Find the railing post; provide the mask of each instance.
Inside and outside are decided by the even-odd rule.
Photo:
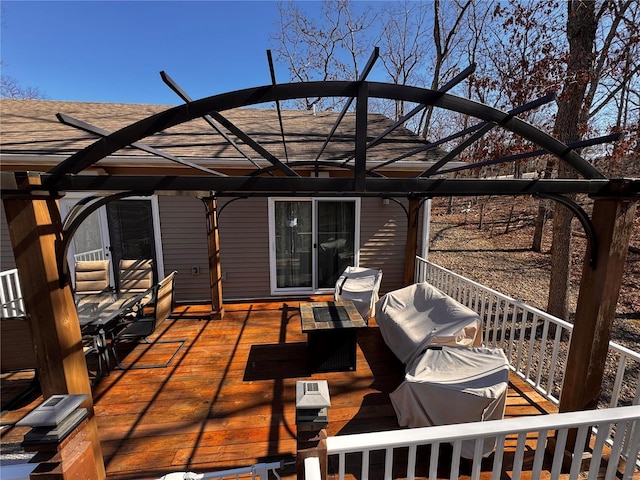
[[[305,459],[310,458],[318,458],[320,469],[320,480],[327,480],[328,464],[327,446],[326,443],[327,433],[324,429],[319,432],[317,447],[299,450],[298,449],[296,458],[297,476],[297,480],[305,480],[306,476]]]
[[[416,264],[419,215],[418,215],[421,204],[420,200],[416,198],[410,198],[409,202],[407,236],[406,239],[405,254],[404,277],[404,285],[411,285],[414,281],[415,270]]]
[[[224,316],[224,307],[222,289],[222,280],[220,246],[217,201],[215,197],[202,198],[206,208],[207,236],[209,259],[209,268],[211,292],[212,306],[211,318],[216,319],[222,319]]]

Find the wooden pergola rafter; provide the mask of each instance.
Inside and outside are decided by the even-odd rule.
[[[89,393],[85,406],[92,412],[91,394],[71,289],[65,279],[64,252],[73,231],[87,214],[110,200],[132,193],[172,191],[199,192],[206,204],[212,276],[212,302],[222,308],[219,262],[216,195],[243,197],[258,195],[365,196],[409,198],[409,243],[415,242],[417,212],[425,199],[439,196],[488,195],[543,195],[574,208],[567,194],[584,193],[596,199],[591,219],[582,209],[575,210],[592,239],[585,263],[561,406],[562,411],[594,408],[601,382],[607,346],[640,188],[639,179],[608,179],[578,152],[585,142],[567,145],[519,118],[517,114],[550,99],[544,98],[507,112],[448,93],[451,83],[438,90],[367,81],[368,67],[358,81],[335,81],[277,84],[272,74],[272,84],[193,100],[164,73],[162,78],[186,102],[112,132],[60,114],[60,121],[100,136],[95,142],[68,157],[45,174],[2,173],[2,195],[33,333],[44,396],[59,393]],[[312,162],[278,158],[222,114],[231,109],[273,102],[279,107],[280,102],[307,97],[335,97],[355,101],[355,131],[352,154],[339,159],[321,159],[326,145],[331,141],[340,121],[328,133],[327,140]],[[491,128],[502,127],[540,147],[536,151],[478,164],[446,168],[456,155],[447,155],[411,178],[385,177],[383,168],[408,157],[402,156],[369,165],[366,156],[390,133],[427,105],[479,119],[479,124],[443,139],[425,143],[423,151],[451,140],[469,135],[454,152],[459,153]],[[227,175],[165,153],[142,142],[153,135],[186,122],[203,118],[233,146],[243,153],[225,129],[270,164],[266,169],[245,153],[238,161],[248,161],[257,169],[245,176]],[[470,169],[549,153],[571,166],[582,177],[571,179],[515,179],[447,178],[441,175],[461,169]],[[89,171],[99,162],[130,145],[194,170],[190,175],[104,175]],[[368,134],[368,109],[370,97],[414,103],[418,106],[380,135]],[[65,191],[99,191],[106,197],[91,199],[65,224],[61,221],[55,200]],[[97,468],[95,478],[105,478],[94,420],[90,422],[89,440],[93,442]],[[349,173],[347,177],[318,177],[319,167],[340,168]],[[286,129],[279,114],[281,136],[286,146]],[[601,137],[590,144],[611,141],[614,137]],[[314,166],[315,176],[307,177],[309,165]],[[466,69],[455,82],[470,74]],[[375,51],[370,64],[378,57]]]

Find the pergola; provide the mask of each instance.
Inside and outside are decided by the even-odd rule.
[[[34,343],[43,395],[88,393],[84,406],[92,413],[91,391],[82,350],[81,333],[69,280],[65,253],[72,235],[85,217],[113,199],[156,192],[188,192],[203,196],[208,208],[208,233],[212,281],[212,306],[223,314],[218,242],[216,197],[285,195],[386,197],[409,198],[409,226],[413,225],[423,199],[443,196],[534,195],[552,198],[571,209],[584,227],[589,238],[560,408],[561,412],[594,408],[599,395],[607,348],[640,189],[640,179],[608,179],[578,153],[581,147],[614,140],[613,136],[567,145],[518,118],[518,114],[553,100],[551,95],[506,112],[446,92],[474,71],[471,67],[438,90],[366,81],[366,77],[377,55],[376,50],[359,80],[277,84],[271,69],[273,84],[193,100],[165,73],[162,79],[186,102],[111,133],[61,114],[59,121],[100,136],[94,143],[70,156],[47,173],[2,172],[2,195]],[[224,117],[225,110],[271,102],[279,109],[282,101],[315,96],[344,98],[345,106],[314,160],[296,162],[278,157]],[[476,124],[452,136],[423,144],[413,155],[461,138],[459,145],[415,177],[385,177],[380,170],[381,164],[369,165],[366,156],[394,129],[402,125],[429,106],[477,118]],[[170,128],[202,117],[235,147],[236,139],[260,156],[260,164],[239,150],[239,161],[252,165],[252,173],[235,177],[166,153],[143,143],[144,139]],[[449,178],[445,174],[518,160],[550,153],[573,168],[579,179]],[[506,129],[538,146],[531,152],[474,164],[451,166],[457,155],[495,127]],[[134,147],[181,165],[186,173],[139,175],[102,174],[89,171],[101,160],[127,147]],[[366,132],[370,97],[413,103],[418,106],[375,138]],[[328,159],[323,153],[348,109],[354,108],[356,121],[352,155]],[[55,201],[69,191],[99,191],[102,195],[88,198],[63,223]],[[105,478],[96,423],[90,418],[89,431],[97,466],[96,478]],[[408,229],[406,270],[410,272],[415,253],[417,229]],[[587,194],[595,201],[591,217],[570,198],[572,194]],[[342,174],[326,178],[317,174],[321,168],[339,168]],[[384,163],[391,164],[411,156],[407,153]],[[285,128],[279,121],[286,153]]]

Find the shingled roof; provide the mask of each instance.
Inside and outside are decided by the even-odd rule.
[[[2,99],[0,103],[2,114],[0,118],[1,137],[0,148],[3,158],[4,169],[9,166],[18,167],[26,155],[41,157],[39,161],[44,170],[94,142],[98,136],[60,123],[56,117],[59,112],[108,131],[113,132],[143,118],[166,110],[170,106],[154,105],[48,101],[40,100],[14,100]],[[337,112],[281,111],[286,142],[286,154],[276,110],[265,108],[239,108],[223,112],[225,117],[249,135],[278,159],[294,161],[315,160],[338,116]],[[172,155],[205,165],[235,162],[238,166],[251,167],[250,163],[233,146],[201,118],[165,130],[145,139],[144,143]],[[368,151],[368,162],[383,162],[427,144],[406,128],[400,127],[391,132],[382,142]],[[352,155],[355,135],[355,113],[348,112],[340,123],[331,140],[319,160],[342,160]],[[118,159],[136,162],[144,157],[149,165],[159,162],[170,163],[161,159],[151,159],[149,154],[135,148],[128,147],[100,162],[101,166],[117,166]],[[368,136],[373,138],[391,125],[393,121],[381,114],[368,113]],[[442,151],[434,148],[409,157],[409,162],[416,163],[416,168],[424,170],[424,162],[432,162],[442,156]],[[244,154],[260,163],[265,162],[250,148],[230,134]]]

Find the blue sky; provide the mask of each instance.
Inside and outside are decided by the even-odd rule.
[[[14,78],[23,87],[36,87],[51,100],[93,101],[135,103],[180,104],[180,99],[160,80],[159,71],[164,70],[194,99],[223,92],[271,83],[266,50],[273,47],[270,38],[275,32],[279,16],[277,1],[136,1],[77,1],[2,1],[2,12],[0,57],[4,74]],[[279,83],[288,81],[287,71],[277,67],[276,74]],[[316,2],[306,2],[305,8],[315,8]]]

